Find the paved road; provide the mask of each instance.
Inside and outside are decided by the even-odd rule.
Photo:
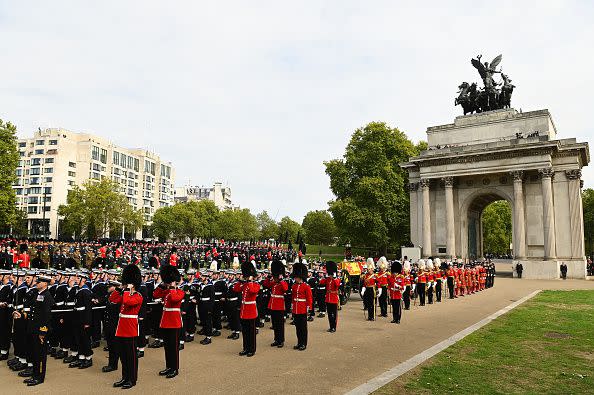
[[[272,331],[266,326],[258,337],[258,351],[254,358],[238,357],[241,348],[240,341],[226,340],[226,331],[209,346],[202,346],[196,342],[187,344],[181,355],[181,373],[176,379],[168,380],[157,376],[157,372],[164,367],[163,349],[147,349],[146,357],[140,360],[139,383],[130,393],[154,393],[171,394],[192,391],[200,393],[259,393],[272,394],[281,392],[311,394],[337,394],[344,393],[480,320],[537,289],[594,289],[594,282],[573,280],[559,281],[520,280],[509,278],[497,278],[494,288],[466,297],[405,311],[402,324],[391,324],[384,318],[374,322],[365,322],[358,294],[340,311],[338,332],[333,334],[326,333],[327,323],[325,319],[318,319],[309,325],[310,345],[306,351],[301,352],[291,349],[296,340],[294,327],[287,325],[287,343],[284,349],[271,348]],[[51,359],[48,364],[47,382],[40,386],[26,389],[19,378],[1,362],[0,367],[0,380],[3,394],[23,393],[40,394],[49,391],[53,394],[104,394],[111,390],[111,384],[119,379],[119,372],[104,374],[99,371],[106,361],[106,353],[97,348],[93,367],[87,370],[69,369],[61,363]]]

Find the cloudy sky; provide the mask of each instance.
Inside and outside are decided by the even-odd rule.
[[[0,76],[0,118],[16,123],[20,136],[30,136],[37,127],[57,127],[99,134],[123,146],[149,148],[175,164],[178,184],[206,185],[219,180],[232,186],[234,202],[255,212],[265,209],[278,219],[286,214],[300,221],[306,211],[325,208],[332,197],[322,161],[341,156],[353,130],[371,121],[384,121],[406,132],[414,141],[424,139],[427,126],[452,122],[462,109],[452,106],[459,82],[479,79],[469,60],[480,53],[490,59],[502,52],[502,67],[517,85],[512,105],[525,111],[547,108],[552,112],[560,138],[574,137],[588,142],[594,134],[592,125],[594,14],[594,2],[552,1],[443,2],[353,1],[116,1],[0,1]],[[594,187],[594,170],[584,171],[586,186]]]

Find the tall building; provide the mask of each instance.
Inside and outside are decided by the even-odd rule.
[[[128,149],[120,147],[107,140],[97,136],[85,133],[79,133],[57,128],[36,131],[32,138],[18,139],[18,146],[20,159],[17,171],[18,181],[13,185],[17,196],[17,206],[27,213],[29,231],[32,236],[46,235],[53,238],[60,237],[60,222],[58,216],[58,207],[66,203],[68,191],[76,185],[81,185],[88,180],[99,180],[108,177],[120,183],[121,191],[135,209],[142,209],[146,223],[145,228],[137,233],[135,237],[147,237],[146,225],[150,225],[154,213],[157,208],[173,204],[174,170],[170,162],[164,162],[155,154],[142,149]],[[120,230],[112,237],[122,236]]]
[[[231,195],[231,190],[229,186],[223,186],[221,182],[215,182],[212,187],[184,186],[175,188],[174,199],[176,203],[181,202],[204,200],[212,200],[218,208],[222,210],[225,209],[233,209],[238,208],[232,204]]]

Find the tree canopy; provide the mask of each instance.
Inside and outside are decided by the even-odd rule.
[[[329,203],[329,210],[333,216],[341,238],[356,245],[374,247],[384,251],[389,246],[397,247],[405,243],[410,239],[409,218],[409,194],[405,188],[408,182],[408,174],[398,165],[417,155],[427,145],[423,143],[413,144],[404,133],[381,122],[372,122],[354,132],[346,148],[342,159],[336,159],[325,162],[326,173],[330,178],[330,188],[336,198]]]
[[[586,252],[590,257],[594,252],[594,190],[589,188],[582,191],[583,209],[584,225],[584,229],[586,245]]]
[[[329,212],[325,210],[309,211],[303,219],[302,226],[305,236],[305,241],[309,244],[324,245],[328,245],[333,243],[337,233],[336,225],[335,225],[334,220]]]
[[[16,196],[12,187],[17,179],[16,174],[16,169],[18,165],[19,155],[17,148],[16,126],[9,122],[5,122],[0,119],[0,212],[0,224],[4,225],[6,224],[10,225],[17,221]]]
[[[512,232],[512,214],[510,205],[507,201],[501,200],[493,203],[487,206],[482,213],[483,235],[483,249],[485,253],[498,254],[508,254],[510,245]]]
[[[278,238],[280,231],[279,225],[272,219],[266,211],[262,211],[261,213],[257,214],[256,219],[257,219],[258,229],[260,233],[260,236],[263,240],[274,239]]]

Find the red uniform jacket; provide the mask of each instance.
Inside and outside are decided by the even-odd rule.
[[[125,291],[122,296],[121,292],[113,291],[109,297],[109,302],[116,304],[121,304],[118,323],[115,336],[120,337],[135,337],[139,336],[138,318],[138,314],[142,305],[143,299],[142,295],[136,291],[133,295],[130,295],[129,291]]]
[[[383,287],[387,287],[388,285],[388,273],[381,271],[376,276],[376,283],[378,288]]]
[[[365,274],[363,279],[364,281],[364,286],[367,287],[371,287],[375,286],[376,282],[375,276],[376,275],[367,273],[368,274]]]
[[[171,254],[169,260],[169,264],[172,266],[176,267],[177,265],[178,256],[175,254]]]
[[[341,282],[340,278],[327,277],[320,281],[320,285],[325,285],[326,289],[325,303],[338,304],[339,302],[339,295],[338,293]]]
[[[256,300],[258,293],[260,289],[260,285],[256,282],[250,281],[245,283],[237,282],[233,287],[233,291],[238,293],[241,292],[242,294],[242,302],[240,310],[240,319],[254,319],[258,317],[258,314]]]
[[[184,291],[180,289],[165,289],[160,287],[156,287],[153,293],[153,297],[156,299],[162,299],[164,304],[162,316],[160,324],[160,328],[182,328],[181,311],[181,304],[185,295]]]
[[[388,279],[390,298],[391,300],[400,299],[402,298],[402,293],[404,289],[405,285],[405,280],[403,276],[399,274],[394,274],[390,276],[389,275]]]
[[[284,300],[285,294],[288,290],[288,284],[286,281],[282,280],[278,282],[273,279],[273,280],[266,279],[263,284],[266,288],[271,288],[271,294],[270,299],[268,305],[268,310],[280,311],[284,311],[285,307]]]
[[[309,309],[313,308],[313,301],[312,292],[310,287],[307,283],[303,282],[304,283],[295,283],[292,287],[292,314],[307,314],[309,307]]]
[[[26,253],[21,253],[18,258],[20,262],[19,264],[19,268],[29,268],[30,266],[30,256]]]
[[[102,246],[99,250],[101,258],[106,258],[107,252],[107,248],[104,246]]]

